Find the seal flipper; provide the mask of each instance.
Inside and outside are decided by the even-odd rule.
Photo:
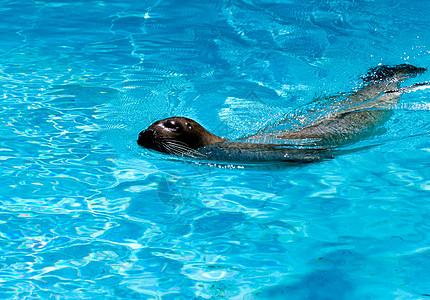
[[[384,81],[391,80],[395,79],[401,81],[406,80],[406,79],[417,75],[426,71],[428,69],[420,67],[416,67],[408,64],[401,64],[396,66],[391,67],[389,66],[383,65],[370,69],[366,75],[362,76],[362,79],[366,82]]]
[[[405,87],[397,89],[398,90],[391,90],[385,91],[386,94],[393,93],[408,93],[413,92],[418,90],[422,90],[429,89],[430,87],[430,83],[428,82],[420,82],[422,83],[417,83],[410,86]]]
[[[332,150],[329,148],[304,148],[273,144],[261,144],[232,142],[226,142],[224,143],[212,144],[199,149],[198,150],[204,157],[205,160],[222,162],[271,162],[280,161],[294,163],[300,163],[315,162],[333,158]]]

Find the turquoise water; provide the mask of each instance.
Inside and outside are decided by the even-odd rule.
[[[136,145],[137,134],[155,120],[175,115],[191,117],[215,133],[233,139],[255,133],[316,98],[349,92],[362,86],[360,76],[379,64],[407,63],[430,68],[430,7],[428,1],[176,1],[2,1],[0,8],[0,84],[1,89],[0,192],[0,299],[430,299],[430,95],[428,89],[405,94],[381,133],[350,147],[352,151],[321,163],[287,166],[277,164],[253,166],[200,164],[150,152]],[[405,83],[430,81],[430,71]]]

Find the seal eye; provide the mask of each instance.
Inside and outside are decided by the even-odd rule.
[[[187,122],[185,124],[188,128],[189,129],[191,130],[192,129],[192,125]]]
[[[176,121],[172,120],[168,120],[166,121],[165,121],[163,125],[167,128],[173,130],[179,130],[180,128],[180,127],[177,123]]]

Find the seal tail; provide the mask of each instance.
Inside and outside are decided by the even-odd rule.
[[[401,64],[396,66],[391,67],[389,66],[383,65],[370,69],[367,74],[362,77],[365,82],[386,81],[395,79],[401,81],[405,80],[411,77],[415,76],[424,72],[428,69],[420,67],[416,67],[408,64]]]

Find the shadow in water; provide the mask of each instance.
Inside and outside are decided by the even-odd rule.
[[[325,270],[317,270],[311,273],[298,282],[290,285],[282,284],[266,289],[261,293],[257,295],[256,299],[271,299],[275,300],[284,299],[309,299],[330,300],[335,299],[340,300],[345,299],[352,299],[352,292],[354,289],[352,284],[348,280],[346,274],[337,268]]]
[[[292,300],[299,299],[307,299],[330,300],[334,299],[339,300],[353,299],[354,295],[355,287],[345,269],[345,265],[355,265],[361,259],[357,255],[348,251],[335,251],[317,260],[324,263],[320,268],[306,275],[296,282],[290,280],[282,282],[275,286],[265,289],[256,295],[256,299],[271,299],[275,300],[286,299]]]

